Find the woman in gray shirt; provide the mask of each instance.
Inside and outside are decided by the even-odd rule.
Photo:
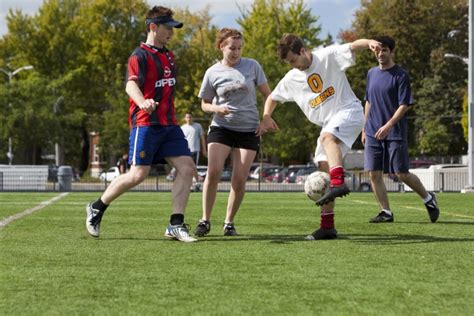
[[[196,228],[195,235],[204,236],[210,232],[211,227],[210,220],[213,207],[215,202],[219,180],[227,157],[231,156],[232,166],[231,189],[228,199],[226,216],[223,229],[226,236],[233,236],[237,235],[234,225],[234,218],[239,208],[245,193],[245,186],[251,165],[255,158],[260,146],[260,140],[256,133],[259,123],[259,115],[256,98],[256,89],[267,99],[271,92],[264,73],[258,62],[253,59],[240,57],[243,44],[243,37],[239,30],[225,28],[219,31],[216,43],[217,48],[222,52],[224,58],[206,70],[199,94],[202,101],[201,105],[204,112],[214,113],[212,122],[208,134],[208,169],[203,188],[203,215]]]

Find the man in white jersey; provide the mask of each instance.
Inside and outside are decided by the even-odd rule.
[[[278,126],[271,116],[276,107],[278,102],[295,102],[311,122],[322,127],[321,133],[317,141],[314,162],[319,164],[319,169],[329,173],[331,181],[330,186],[316,204],[321,206],[321,226],[305,239],[311,240],[337,238],[337,232],[334,227],[334,199],[347,195],[350,191],[344,181],[343,157],[349,150],[361,131],[364,123],[363,107],[353,92],[344,71],[355,63],[354,51],[370,48],[373,52],[381,49],[381,44],[375,40],[361,39],[342,45],[336,45],[311,51],[305,47],[303,42],[298,36],[291,34],[284,34],[279,43],[277,50],[279,57],[293,67],[281,80],[266,101],[262,121],[259,127],[259,136],[268,131],[278,130]]]
[[[188,142],[188,146],[191,152],[191,156],[193,159],[196,165],[199,165],[199,160],[201,151],[204,156],[207,156],[206,142],[203,129],[201,124],[193,121],[193,115],[190,113],[185,113],[185,123],[181,127],[186,139]]]
[[[191,157],[195,163],[197,167],[199,164],[200,152],[205,156],[207,156],[206,142],[203,129],[201,124],[193,121],[193,115],[188,112],[185,115],[185,124],[181,125],[182,130],[188,143],[189,148],[191,153]],[[195,191],[199,191],[201,187],[199,183],[199,177],[197,169],[194,176],[195,181],[193,184],[194,188],[191,188]]]

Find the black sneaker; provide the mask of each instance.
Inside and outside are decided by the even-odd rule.
[[[196,192],[201,192],[202,190],[202,184],[198,182],[198,183],[195,184],[193,189],[195,193]]]
[[[377,215],[377,216],[369,220],[370,223],[378,223],[389,222],[393,222],[394,220],[393,212],[392,215],[390,215],[382,211]]]
[[[236,231],[235,227],[233,223],[224,223],[223,228],[224,232],[224,236],[236,236],[238,235]]]
[[[305,240],[321,240],[336,239],[337,237],[337,232],[335,228],[326,229],[322,228],[318,228],[320,229],[315,230],[312,234],[305,237]]]
[[[338,197],[342,197],[349,194],[351,192],[345,183],[339,186],[329,186],[325,193],[320,199],[315,202],[319,206],[326,204],[332,201],[334,201],[334,199]]]
[[[201,219],[198,224],[195,230],[194,235],[200,237],[206,236],[210,231],[211,227],[211,225],[210,221],[203,220]]]
[[[430,196],[431,194],[432,199],[424,204],[428,212],[428,214],[432,223],[435,223],[437,220],[439,216],[440,211],[437,203],[436,196],[434,192],[428,192]]]

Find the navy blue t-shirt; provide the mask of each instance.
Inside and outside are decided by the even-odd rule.
[[[370,108],[365,125],[365,132],[367,136],[373,137],[380,127],[381,127],[389,121],[400,105],[405,105],[409,106],[413,104],[413,101],[408,73],[398,65],[394,65],[391,69],[383,70],[377,66],[372,68],[368,71],[367,78],[366,93],[365,100],[370,103]],[[405,115],[390,131],[387,140],[407,140],[407,120]]]

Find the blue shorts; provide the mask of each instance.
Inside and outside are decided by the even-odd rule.
[[[190,153],[187,142],[180,126],[171,125],[169,126],[154,126],[136,127],[131,130],[129,142],[129,164],[134,165],[148,165],[160,163],[164,158],[170,157],[185,156],[190,156]]]
[[[378,140],[370,136],[366,136],[364,154],[364,169],[368,171],[383,171],[383,173],[406,173],[409,169],[409,158],[407,144],[405,141],[399,140]]]

